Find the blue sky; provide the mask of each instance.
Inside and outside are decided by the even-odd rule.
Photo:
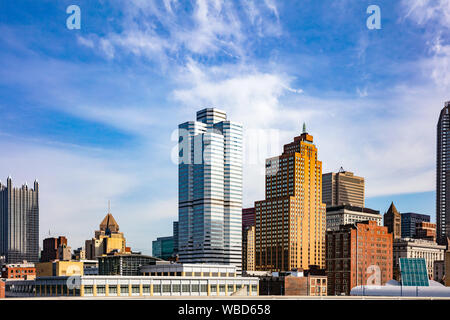
[[[0,161],[0,178],[11,174],[16,185],[39,178],[41,195],[41,239],[49,233],[68,235],[71,247],[78,247],[91,237],[106,212],[107,201],[111,200],[113,213],[133,249],[149,253],[154,238],[171,234],[172,221],[177,218],[177,165],[171,160],[175,144],[173,134],[179,123],[194,119],[197,109],[214,106],[226,110],[230,119],[243,123],[246,129],[244,185],[244,206],[264,197],[263,158],[279,154],[283,145],[300,132],[303,121],[314,137],[325,172],[344,168],[366,178],[366,206],[385,212],[393,200],[400,211],[415,211],[435,215],[435,178],[436,126],[439,111],[450,97],[450,2],[443,0],[366,1],[336,0],[275,1],[271,0],[207,1],[203,0],[19,1],[0,2],[0,148],[4,151]],[[367,6],[377,4],[381,10],[381,30],[369,30],[366,26]],[[66,8],[74,3],[81,8],[81,30],[68,30]]]

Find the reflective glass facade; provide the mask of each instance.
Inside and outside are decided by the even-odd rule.
[[[429,286],[428,275],[426,263],[425,259],[421,258],[400,258],[399,261],[400,264],[401,280],[403,286]]]
[[[197,121],[191,121],[179,125],[179,204],[178,245],[180,262],[191,263],[213,263],[232,264],[241,269],[241,245],[242,237],[241,233],[242,187],[242,148],[243,130],[242,125],[227,120],[226,112],[216,109],[203,109],[197,113]]]

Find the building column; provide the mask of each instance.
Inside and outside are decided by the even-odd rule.
[[[106,283],[105,286],[105,296],[109,296],[109,284]]]
[[[93,295],[94,297],[97,296],[97,286],[95,282],[93,285]]]
[[[140,283],[139,288],[139,295],[142,296],[143,296],[143,285],[144,284]]]
[[[132,287],[131,283],[129,283],[128,288],[129,294],[127,295],[132,296]]]
[[[150,286],[150,296],[153,296],[153,283],[151,283]]]
[[[210,296],[211,295],[210,286],[209,282],[208,281],[207,288],[207,295]]]
[[[120,296],[121,295],[120,288],[120,283],[117,283],[117,296]]]
[[[80,285],[80,296],[83,297],[84,295],[84,285]]]

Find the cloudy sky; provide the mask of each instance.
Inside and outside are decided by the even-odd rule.
[[[283,145],[300,133],[303,121],[314,137],[325,172],[336,171],[341,167],[366,178],[366,206],[385,212],[392,200],[402,212],[413,211],[435,215],[435,179],[436,127],[439,111],[450,97],[450,1],[444,0],[301,0],[297,1],[253,0],[201,0],[27,1],[0,1],[0,180],[12,175],[15,186],[38,179],[40,183],[40,235],[67,235],[72,247],[78,247],[91,237],[107,211],[107,201],[111,200],[112,212],[133,249],[150,254],[152,239],[172,234],[172,221],[177,219],[177,166],[173,161],[174,131],[179,123],[195,119],[195,112],[204,107],[216,107],[226,110],[230,119],[242,123],[246,129],[244,185],[244,206],[264,198],[263,161],[265,157],[278,155]],[[369,30],[366,25],[368,5],[377,4],[381,10],[381,30]],[[81,29],[68,30],[66,8],[74,3],[81,8]]]

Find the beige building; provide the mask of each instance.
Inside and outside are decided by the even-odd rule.
[[[96,257],[108,254],[113,252],[122,253],[126,253],[126,240],[122,232],[119,232],[119,226],[115,220],[111,213],[108,213],[103,220],[100,225],[100,230],[95,231],[95,237],[85,242],[86,258],[88,260],[92,260],[96,259]]]
[[[392,202],[387,212],[383,215],[384,221],[384,226],[388,227],[388,232],[393,234],[393,238],[396,239],[400,239],[401,237],[401,215],[398,211],[395,206]]]
[[[375,221],[378,226],[382,226],[382,217],[379,211],[374,210],[367,208],[356,207],[347,205],[342,205],[340,206],[326,207],[326,223],[327,231],[338,231],[341,225],[352,224],[357,222],[368,221]]]
[[[84,274],[83,271],[84,267],[83,262],[75,261],[55,261],[49,262],[36,263],[35,268],[36,266],[36,277],[46,277],[67,276],[80,276]]]
[[[337,173],[327,173],[322,175],[322,200],[327,206],[334,206],[347,205],[359,207],[364,207],[365,203],[365,189],[364,178],[356,176],[351,172],[345,171],[342,169]]]
[[[403,239],[395,239],[393,245],[394,270],[394,274],[398,274],[399,262],[399,258],[424,258],[426,262],[429,278],[430,279],[435,280],[435,270],[434,265],[435,261],[444,260],[446,246],[439,245],[435,242],[421,239],[401,238]]]
[[[266,159],[266,200],[255,202],[256,220],[255,238],[256,270],[261,271],[289,271],[295,268],[306,270],[312,265],[316,265],[320,268],[325,268],[325,235],[326,221],[325,206],[322,202],[322,163],[318,160],[317,149],[313,142],[313,137],[304,131],[300,136],[294,138],[294,141],[284,146],[284,153],[278,157]]]
[[[245,271],[254,271],[255,269],[255,226],[249,226],[243,230],[243,250],[242,255],[243,259],[242,270]]]

